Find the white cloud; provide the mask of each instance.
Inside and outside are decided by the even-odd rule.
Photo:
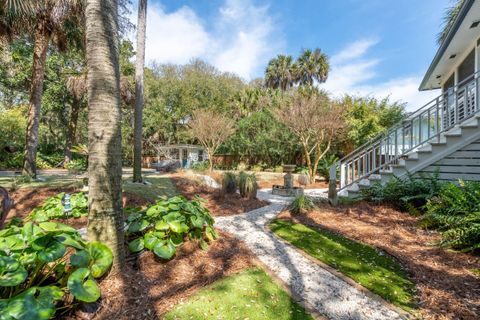
[[[355,42],[347,46],[338,53],[331,57],[331,71],[327,82],[320,86],[336,96],[340,96],[347,93],[349,94],[368,95],[383,98],[389,95],[392,101],[399,101],[407,103],[407,110],[411,111],[416,110],[435,97],[440,93],[437,91],[418,92],[418,87],[421,81],[421,75],[417,75],[401,76],[382,82],[375,81],[378,74],[377,69],[378,65],[381,60],[368,56],[368,50],[379,42],[376,40],[368,39],[364,39]]]
[[[275,31],[273,18],[269,14],[267,6],[256,6],[249,0],[225,0],[225,2],[215,15],[214,20],[209,29],[199,16],[187,5],[174,12],[167,12],[163,7],[154,4],[148,8],[146,58],[148,64],[152,62],[184,64],[195,58],[200,58],[214,65],[221,70],[235,73],[248,80],[263,73],[263,67],[271,56],[283,48],[284,41],[279,38]],[[132,14],[131,21],[136,24],[136,15]],[[134,39],[134,34],[130,37]]]

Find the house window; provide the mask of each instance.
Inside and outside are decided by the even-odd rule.
[[[203,150],[198,150],[198,161],[200,162],[204,161],[204,155]]]
[[[472,50],[458,68],[458,82],[459,84],[466,79],[470,77],[474,74],[475,70],[475,50]]]
[[[173,148],[175,149],[171,149],[170,152],[170,157],[175,160],[179,160],[179,149]]]
[[[183,151],[182,155],[182,159],[186,160],[187,158],[188,160],[188,150],[186,149],[181,150]]]

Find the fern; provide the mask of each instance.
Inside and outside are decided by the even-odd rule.
[[[468,181],[459,181],[458,185],[452,183],[444,185],[437,196],[429,200],[425,206],[426,212],[423,218],[422,223],[424,227],[436,229],[442,232],[443,239],[441,243],[442,245],[465,251],[471,251],[480,248],[480,182]]]

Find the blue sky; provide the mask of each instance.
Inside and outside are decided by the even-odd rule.
[[[330,78],[321,86],[336,96],[346,93],[383,97],[390,94],[392,100],[407,102],[410,109],[416,108],[435,96],[437,92],[418,92],[417,88],[437,48],[435,38],[440,28],[442,15],[446,7],[451,4],[449,0],[247,0],[150,0],[147,26],[147,62],[187,63],[191,58],[203,58],[221,70],[235,72],[246,80],[262,76],[267,62],[279,53],[298,55],[302,48],[319,48],[329,56],[332,68]],[[132,20],[136,19],[136,12],[132,12]]]

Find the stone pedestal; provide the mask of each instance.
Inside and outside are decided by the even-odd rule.
[[[272,194],[276,195],[293,197],[291,196],[294,196],[303,195],[303,188],[294,187],[293,185],[293,181],[294,179],[292,173],[295,169],[295,165],[283,165],[283,171],[286,173],[284,177],[284,186],[274,185],[272,190]]]

